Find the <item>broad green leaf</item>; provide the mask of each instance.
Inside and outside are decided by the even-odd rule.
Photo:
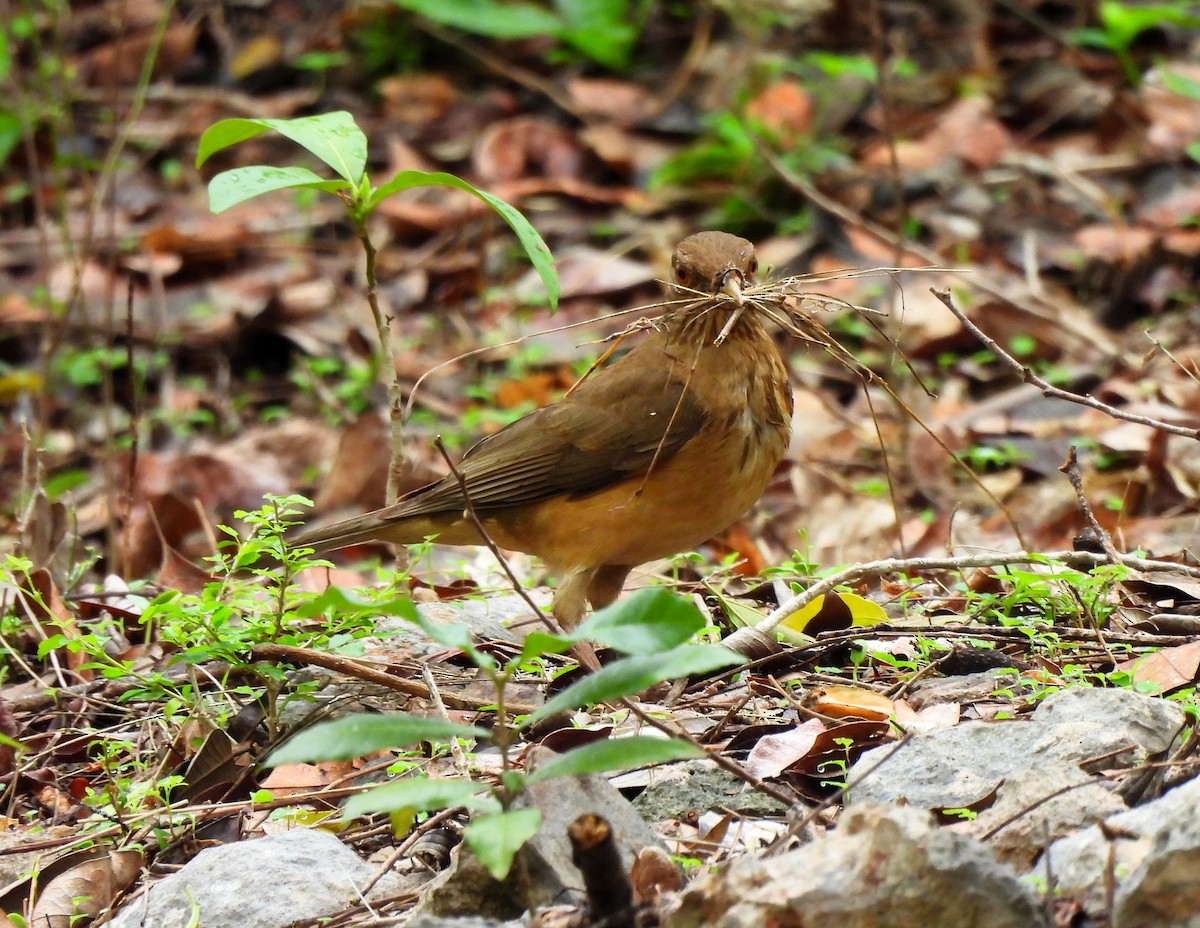
[[[748,604],[722,594],[711,588],[710,589],[716,597],[718,604],[730,622],[735,628],[754,627],[765,618],[765,614],[759,610]]]
[[[522,649],[520,653],[511,663],[515,666],[520,666],[532,658],[547,655],[565,653],[574,643],[573,638],[563,637],[539,631],[533,631],[527,634],[522,644]]]
[[[395,615],[412,621],[416,620],[418,615],[415,605],[406,597],[383,600],[360,599],[342,588],[330,586],[315,598],[297,606],[294,611],[297,616],[304,618],[316,618],[331,612],[335,615]]]
[[[561,712],[637,694],[663,680],[677,678],[744,663],[745,657],[719,645],[685,645],[660,654],[623,658],[576,682],[547,702],[528,719],[528,724]]]
[[[503,218],[513,230],[546,288],[551,308],[556,308],[559,295],[559,282],[550,250],[536,230],[519,211],[501,199],[474,186],[454,175],[443,172],[427,172],[412,170],[400,172],[375,190],[367,205],[368,210],[376,207],[383,199],[400,191],[414,187],[430,185],[443,185],[459,189],[472,194],[486,203]]]
[[[215,176],[208,184],[211,213],[219,213],[259,195],[283,189],[312,188],[330,191],[345,189],[350,186],[346,181],[326,179],[303,167],[277,167],[256,165],[238,168],[223,172]]]
[[[491,0],[394,0],[403,8],[419,14],[441,25],[453,27],[472,34],[501,39],[518,39],[546,35],[557,35],[562,26],[561,21],[549,11],[537,5],[525,3],[502,3]]]
[[[637,655],[661,653],[684,643],[705,626],[705,620],[692,601],[661,588],[645,588],[593,614],[570,635],[575,640],[590,639],[627,654]]]
[[[495,879],[502,880],[508,875],[517,852],[524,843],[537,832],[541,822],[541,814],[539,809],[522,809],[495,814],[479,816],[472,820],[464,830],[463,837],[465,842]]]
[[[348,111],[336,111],[319,115],[289,119],[228,119],[220,121],[204,132],[199,142],[196,164],[198,168],[215,152],[273,129],[303,147],[329,166],[341,177],[355,185],[364,177],[368,141]]]
[[[642,22],[630,0],[556,0],[556,6],[563,17],[564,27],[560,37],[593,60],[607,67],[619,70],[628,67],[630,54],[638,38]]]
[[[271,754],[267,761],[268,766],[326,760],[351,759],[385,749],[406,747],[425,740],[449,741],[457,737],[487,740],[492,736],[483,728],[402,713],[370,714],[360,713],[319,724],[301,732]]]
[[[537,767],[526,779],[531,784],[556,777],[605,772],[676,760],[702,757],[705,753],[686,741],[648,736],[631,736],[600,741],[571,750]]]
[[[420,776],[410,776],[399,780],[383,784],[350,798],[344,806],[344,818],[349,819],[378,812],[393,813],[403,810],[417,812],[463,806],[470,808],[498,809],[498,802],[486,793],[486,787],[467,779],[448,779]]]

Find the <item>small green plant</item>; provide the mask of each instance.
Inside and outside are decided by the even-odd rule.
[[[493,0],[393,0],[402,8],[421,15],[440,25],[495,39],[510,40],[549,36],[594,62],[616,70],[627,69],[633,48],[639,36],[649,8],[648,0],[554,0],[549,9],[539,4]]]
[[[1114,0],[1102,0],[1096,8],[1100,26],[1073,30],[1067,36],[1076,44],[1106,49],[1114,54],[1129,84],[1136,86],[1141,83],[1141,73],[1130,50],[1139,36],[1151,29],[1167,25],[1188,29],[1200,28],[1200,14],[1193,3],[1134,4],[1124,3]]]
[[[850,758],[850,752],[855,740],[851,738],[834,738],[834,744],[842,750],[844,756],[825,761],[818,765],[818,773],[825,776],[830,769],[838,772],[839,778],[835,780],[820,780],[821,787],[830,787],[842,790],[846,790],[848,783],[846,777],[848,771]]]
[[[394,353],[390,318],[383,313],[377,298],[376,249],[367,230],[367,220],[386,198],[419,186],[446,186],[462,190],[482,200],[507,222],[524,248],[545,287],[552,310],[556,306],[560,287],[548,247],[524,216],[512,206],[450,173],[409,170],[400,172],[376,187],[366,172],[367,139],[349,112],[342,111],[292,119],[225,119],[208,128],[200,137],[196,160],[197,169],[217,152],[272,130],[301,146],[334,171],[336,178],[326,178],[305,167],[291,166],[251,165],[224,171],[213,177],[208,186],[211,210],[216,214],[259,195],[281,190],[325,192],[340,196],[365,253],[366,297],[376,324],[379,347],[374,359],[376,372],[391,364]],[[389,502],[397,497],[402,461],[403,430],[400,381],[394,375],[388,379],[392,463],[389,472],[387,495]]]
[[[1008,442],[1003,442],[998,444],[976,444],[962,454],[962,458],[973,470],[978,471],[999,470],[1019,464],[1030,459],[1029,453]]]
[[[426,620],[405,597],[386,604],[387,610],[420,626],[433,640],[461,651],[493,685],[498,722],[491,730],[403,713],[349,716],[305,730],[271,755],[270,764],[353,758],[379,750],[406,747],[421,741],[461,738],[494,743],[500,749],[502,770],[495,788],[464,778],[404,777],[352,798],[345,807],[346,818],[383,811],[410,821],[417,813],[461,805],[477,813],[463,834],[467,844],[497,880],[507,876],[518,850],[540,825],[540,810],[515,806],[526,787],[556,777],[599,772],[702,755],[688,742],[645,736],[624,737],[594,743],[565,752],[528,773],[515,769],[511,755],[518,737],[531,726],[558,713],[636,695],[657,682],[738,664],[744,659],[720,645],[687,643],[706,623],[691,601],[660,589],[646,589],[593,615],[567,636],[535,631],[526,636],[521,652],[502,664],[476,647],[466,628]],[[511,719],[506,710],[506,692],[520,669],[538,658],[562,653],[584,638],[602,643],[626,655],[567,687],[532,713]],[[332,588],[307,607],[327,612],[358,611],[365,605]]]
[[[349,363],[334,357],[304,357],[291,373],[290,380],[303,392],[315,398],[326,421],[331,425],[338,425],[356,417],[367,410],[371,405],[370,388],[377,375],[370,365]]]

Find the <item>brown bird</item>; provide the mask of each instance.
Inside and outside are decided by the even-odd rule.
[[[793,400],[784,361],[753,307],[742,302],[742,288],[754,284],[757,262],[752,244],[724,232],[701,232],[681,241],[672,257],[673,296],[696,298],[676,305],[634,349],[581,381],[567,397],[524,417],[469,448],[458,466],[471,504],[487,533],[499,546],[533,554],[564,575],[553,600],[553,614],[567,628],[576,626],[585,613],[585,601],[597,609],[616,600],[632,567],[690,549],[730,525],[757,501],[788,447]],[[479,532],[467,516],[463,490],[453,474],[407,494],[394,505],[297,536],[291,543],[321,552],[373,539],[408,545],[434,535],[440,544],[481,544]]]

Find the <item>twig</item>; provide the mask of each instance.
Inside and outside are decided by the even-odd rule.
[[[1179,426],[1160,420],[1135,414],[1104,403],[1089,395],[1082,395],[1056,387],[1038,375],[1007,352],[993,339],[985,333],[956,306],[948,290],[942,291],[932,288],[930,292],[954,314],[966,329],[988,348],[998,359],[1021,377],[1024,382],[1037,387],[1045,396],[1057,398],[1098,410],[1116,418],[1196,440],[1200,440],[1200,429]]]
[[[387,859],[375,875],[359,892],[364,899],[379,881],[407,854],[424,835],[440,826],[447,820],[459,814],[460,807],[453,807],[439,811],[418,825],[413,831],[394,851]]]
[[[447,709],[439,688],[428,663],[422,662],[420,666],[423,681],[429,691],[431,703],[438,715],[443,721],[451,722]],[[470,774],[470,765],[457,738],[450,741],[450,750],[456,768],[459,775],[469,778]]]
[[[1078,461],[1076,445],[1071,444],[1068,449],[1067,458],[1058,470],[1066,475],[1075,493],[1080,510],[1090,530],[1113,563],[1117,563],[1119,556],[1110,535],[1099,523],[1084,492]]]
[[[572,861],[583,877],[592,923],[610,928],[636,928],[633,887],[612,827],[606,819],[593,813],[586,813],[577,817],[566,829],[572,850]]]
[[[684,740],[700,750],[719,767],[746,783],[757,791],[774,799],[789,809],[798,802],[798,797],[775,786],[756,776],[736,761],[717,751],[710,750],[682,726],[675,727],[648,714],[630,699],[621,699],[622,705],[642,722],[662,732],[670,737]]]
[[[455,465],[439,435],[434,440],[435,446],[443,458],[459,486],[464,502],[464,514],[477,531],[485,545],[497,559],[516,593],[527,603],[534,615],[538,619],[553,633],[562,634],[556,623],[541,610],[528,594],[494,541],[483,525],[472,503],[468,487],[460,471]]]
[[[1043,564],[1049,561],[1058,561],[1069,565],[1092,567],[1110,562],[1110,555],[1090,552],[1064,551],[1040,553],[1023,551],[1011,553],[994,552],[986,554],[939,558],[892,558],[858,564],[818,581],[803,592],[785,601],[756,626],[740,629],[722,643],[741,654],[744,648],[751,648],[758,636],[770,636],[782,621],[816,599],[840,586],[849,584],[869,576],[926,571],[960,571],[965,569],[1028,564]],[[1142,558],[1117,552],[1115,562],[1131,569],[1146,572],[1172,572],[1200,579],[1200,568]]]
[[[269,643],[254,646],[251,653],[253,660],[315,665],[412,696],[427,699],[431,698],[431,692],[425,684],[400,677],[344,656],[303,648]],[[458,710],[479,711],[495,703],[494,695],[466,698],[445,692],[442,697],[447,705]],[[522,704],[510,706],[516,713],[527,714],[536,711],[537,705]]]
[[[904,241],[884,227],[865,218],[822,192],[813,184],[789,168],[761,138],[753,137],[755,150],[780,177],[786,183],[817,206],[839,219],[868,233],[889,246],[902,245],[905,253],[913,255],[928,263],[936,265],[943,263],[937,252],[918,243]],[[1052,307],[1039,305],[1047,301],[1036,299],[1023,299],[1011,294],[1011,287],[982,270],[972,269],[972,283],[977,289],[1036,318],[1052,322],[1058,322],[1058,315]],[[1115,350],[1106,335],[1102,342],[1100,334],[1090,329],[1086,331],[1069,332],[1082,342],[1109,355]]]

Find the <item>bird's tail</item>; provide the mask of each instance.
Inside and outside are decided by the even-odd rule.
[[[292,548],[301,547],[311,548],[318,554],[370,541],[383,541],[395,544],[419,544],[429,537],[443,534],[446,526],[436,524],[432,517],[421,515],[397,517],[395,507],[378,510],[308,530],[288,539],[288,546]]]

